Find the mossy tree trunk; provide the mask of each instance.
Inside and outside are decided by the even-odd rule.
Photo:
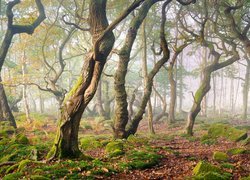
[[[137,35],[138,30],[146,16],[149,10],[152,6],[154,4],[160,0],[146,0],[143,4],[136,16],[131,21],[124,45],[123,46],[118,53],[119,57],[118,67],[115,73],[114,81],[115,95],[115,100],[116,104],[115,109],[115,117],[113,131],[114,129],[114,137],[117,138],[126,138],[126,129],[125,129],[128,122],[129,116],[128,109],[127,94],[125,86],[125,80],[130,59],[131,50]]]
[[[50,160],[56,158],[66,158],[79,157],[81,153],[78,146],[78,133],[80,121],[83,113],[85,109],[88,104],[92,99],[97,89],[99,80],[108,56],[112,49],[115,41],[114,33],[112,32],[115,27],[137,7],[141,4],[141,0],[136,1],[129,6],[114,22],[109,25],[106,14],[106,6],[107,0],[91,0],[89,3],[89,19],[90,31],[92,38],[93,45],[93,49],[89,52],[86,58],[82,69],[81,74],[77,82],[69,93],[66,97],[63,103],[59,125],[56,139],[54,145],[47,156]]]
[[[193,129],[195,121],[195,119],[201,110],[201,103],[203,99],[209,91],[211,88],[210,84],[211,80],[211,76],[213,72],[223,68],[230,65],[236,61],[239,60],[239,55],[236,49],[236,45],[232,42],[231,41],[233,48],[232,57],[220,63],[219,61],[221,56],[217,51],[216,52],[213,44],[209,43],[203,39],[201,44],[205,47],[209,48],[211,54],[214,58],[214,59],[211,65],[207,66],[203,71],[203,78],[199,87],[194,96],[194,101],[191,109],[189,113],[188,114],[187,120],[186,133],[189,135],[193,135]]]
[[[93,97],[97,89],[99,80],[104,66],[107,58],[113,46],[115,39],[111,30],[100,42],[99,50],[96,55],[94,53],[92,49],[84,61],[84,64],[80,76],[77,82],[69,93],[66,97],[63,103],[57,136],[54,146],[50,151],[49,158],[59,158],[74,157],[78,157],[81,153],[78,146],[78,135],[80,120],[85,109],[87,105]],[[93,45],[95,44],[101,33],[103,33],[108,26],[108,21],[106,15],[106,0],[95,1],[91,0],[89,6],[89,23],[91,28],[90,32],[92,36]]]
[[[18,127],[16,125],[16,123],[15,119],[12,113],[8,104],[7,98],[4,90],[4,88],[2,82],[1,84],[2,80],[0,75],[0,107],[2,114],[2,119],[0,120],[4,120],[9,121],[10,125],[14,127],[14,128]]]
[[[128,137],[128,136],[136,133],[140,122],[142,119],[145,109],[150,98],[153,86],[153,81],[154,77],[159,71],[164,64],[168,61],[170,56],[170,52],[168,46],[165,35],[166,12],[166,9],[167,5],[171,2],[167,1],[163,3],[162,8],[162,17],[160,33],[160,44],[163,55],[163,57],[155,64],[153,68],[149,73],[146,79],[144,92],[141,103],[140,104],[139,109],[135,115],[132,120],[128,125],[126,129],[126,137]]]

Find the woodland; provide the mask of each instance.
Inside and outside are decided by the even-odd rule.
[[[0,179],[7,180],[26,179],[37,180],[60,179],[140,179],[171,179],[225,180],[229,179],[250,180],[250,107],[249,103],[250,79],[250,0],[0,0],[0,175]]]

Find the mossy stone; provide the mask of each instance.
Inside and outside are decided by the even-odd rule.
[[[226,180],[230,179],[226,176],[220,174],[216,172],[209,172],[205,173],[202,173],[197,176],[194,177],[195,180]]]
[[[237,142],[243,140],[247,138],[247,132],[244,130],[240,130],[235,128],[228,125],[222,124],[214,124],[209,128],[208,132],[208,136],[212,138],[224,137],[225,138],[229,140]]]
[[[210,164],[210,163],[204,161],[200,161],[195,167],[193,170],[193,174],[196,175],[198,175],[204,173],[211,172],[215,172],[219,173],[222,171],[217,167],[215,166]]]
[[[142,169],[149,168],[155,165],[157,165],[161,157],[160,155],[153,153],[141,151],[132,151],[127,157],[127,158],[129,162],[126,166],[130,169]]]
[[[213,159],[217,161],[228,161],[229,158],[227,154],[222,152],[214,152],[213,155]]]

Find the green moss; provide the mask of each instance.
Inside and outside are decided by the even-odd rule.
[[[194,177],[195,180],[226,180],[231,179],[227,177],[229,176],[225,176],[220,174],[216,172],[209,172],[200,174],[199,175]]]
[[[32,180],[50,180],[50,179],[44,176],[38,175],[33,175],[29,178]]]
[[[18,172],[10,174],[9,174],[3,177],[3,180],[16,180],[21,178],[22,177],[22,173]]]
[[[56,150],[56,146],[54,144],[48,153],[47,152],[46,159],[49,159],[54,156]]]
[[[222,169],[223,168],[230,169],[234,169],[235,168],[233,164],[228,163],[225,163],[221,164]]]
[[[111,157],[114,157],[118,155],[124,154],[124,146],[123,142],[119,141],[113,141],[109,143],[108,143],[105,148],[105,152]]]
[[[142,137],[138,137],[134,135],[130,135],[127,139],[127,141],[130,145],[131,143],[134,144],[140,145],[147,144],[148,140],[146,138]]]
[[[83,150],[95,149],[103,146],[102,145],[102,144],[93,137],[84,137],[86,138],[82,138],[80,141],[80,144],[82,145],[80,145]]]
[[[23,171],[26,167],[31,161],[27,159],[25,160],[23,160],[19,163],[17,171],[19,172],[23,172]]]
[[[65,104],[67,100],[76,93],[79,88],[83,82],[83,77],[81,76],[80,75],[76,83],[71,90],[66,96],[64,100],[64,102]]]
[[[158,164],[159,161],[161,157],[160,155],[153,153],[146,152],[142,151],[132,151],[127,157],[128,162],[127,164],[123,164],[123,166],[129,169],[143,169],[151,167]]]
[[[249,176],[241,178],[241,180],[250,180],[250,174]]]
[[[214,152],[213,155],[213,159],[217,161],[228,161],[229,159],[228,155],[226,153],[220,152]]]
[[[229,140],[235,141],[237,142],[243,140],[247,138],[247,132],[244,130],[240,130],[232,127],[228,125],[222,124],[214,124],[209,128],[208,132],[208,136],[212,138],[213,138],[223,137]]]
[[[248,153],[247,152],[247,150],[242,148],[232,148],[234,149],[229,149],[227,153],[231,155],[235,155]]]
[[[16,170],[18,168],[19,164],[15,164],[11,166],[6,170],[5,174],[8,174],[14,172],[14,170]]]
[[[221,171],[218,167],[214,166],[209,163],[204,161],[200,161],[195,167],[193,170],[194,175],[197,175],[208,172],[215,172],[220,173]]]
[[[213,138],[206,134],[202,136],[201,140],[201,144],[208,145],[212,145],[217,143],[217,142],[216,138]]]
[[[29,141],[27,137],[23,134],[18,134],[16,137],[15,142],[21,144],[25,144],[25,145],[29,144]]]

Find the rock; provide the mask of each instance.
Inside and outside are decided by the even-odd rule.
[[[226,176],[224,176],[218,173],[214,172],[206,172],[208,173],[203,173],[195,177],[194,178],[194,179],[201,180],[226,180],[229,178]]]
[[[229,158],[227,154],[222,152],[214,152],[213,155],[213,159],[217,161],[228,161]]]
[[[237,142],[243,140],[247,138],[247,132],[244,130],[240,130],[235,128],[228,125],[222,124],[214,124],[209,128],[208,132],[208,136],[211,138],[214,138],[223,137],[229,140]]]
[[[193,170],[193,174],[196,175],[198,175],[204,173],[211,172],[215,172],[220,173],[221,171],[218,167],[214,166],[209,163],[204,161],[200,161],[195,167]]]

